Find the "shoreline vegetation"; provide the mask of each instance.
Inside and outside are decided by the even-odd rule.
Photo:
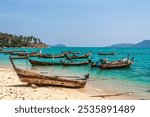
[[[1,48],[6,47],[22,47],[37,48],[46,48],[49,46],[44,43],[42,42],[41,41],[39,38],[32,36],[16,35],[5,33],[0,32],[0,46]]]

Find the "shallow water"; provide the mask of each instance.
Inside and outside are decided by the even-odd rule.
[[[149,93],[150,87],[150,48],[100,48],[89,48],[78,47],[74,48],[47,48],[42,50],[43,53],[56,54],[60,53],[61,51],[70,50],[75,51],[79,51],[82,53],[80,54],[85,54],[89,52],[91,49],[92,53],[92,57],[91,55],[93,61],[99,61],[100,58],[104,58],[107,57],[109,61],[121,59],[128,56],[126,55],[130,54],[131,57],[134,57],[134,64],[129,68],[122,69],[108,70],[102,70],[98,68],[92,68],[88,65],[82,66],[77,66],[75,67],[71,66],[67,67],[63,66],[49,66],[43,67],[45,66],[39,67],[41,66],[32,67],[28,61],[24,60],[15,60],[18,66],[31,69],[35,71],[41,72],[46,74],[55,75],[83,75],[87,73],[90,73],[91,78],[95,79],[97,80],[93,82],[91,81],[88,83],[90,84],[97,88],[102,87],[116,91],[123,92],[127,91],[131,91],[142,98],[146,98],[150,99],[150,91]],[[5,67],[9,67],[11,66],[9,60],[9,55],[0,54],[0,66]],[[117,52],[117,55],[111,56],[100,56],[96,53],[99,52],[111,52],[113,51]],[[34,58],[32,56],[32,59],[39,59],[37,60],[44,61],[54,61],[51,59],[43,59],[34,57]],[[24,50],[31,51],[31,49],[23,48],[19,50]],[[86,59],[82,59],[84,60],[75,60],[78,61],[86,61]],[[55,61],[60,61],[60,59],[55,59]],[[6,50],[12,49],[10,48],[6,48]],[[33,51],[37,50],[39,49],[33,49],[35,50]]]

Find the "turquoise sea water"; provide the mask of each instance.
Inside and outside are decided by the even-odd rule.
[[[80,54],[85,54],[89,52],[91,49],[92,53],[92,61],[99,61],[100,58],[104,58],[107,57],[109,61],[121,59],[127,57],[128,53],[132,57],[134,57],[134,64],[130,66],[130,68],[121,69],[107,70],[102,70],[99,68],[92,68],[88,65],[82,66],[77,66],[75,67],[71,66],[67,67],[63,66],[46,66],[39,67],[41,66],[36,66],[32,67],[29,62],[26,62],[26,60],[16,60],[16,64],[20,67],[29,68],[37,72],[41,72],[46,74],[57,75],[83,75],[87,73],[90,73],[91,79],[94,79],[94,81],[89,81],[89,84],[97,88],[99,88],[103,87],[109,90],[109,89],[120,92],[132,91],[133,92],[141,98],[146,99],[150,99],[150,48],[98,48],[93,48],[89,47],[83,48],[85,47],[74,47],[70,48],[66,47],[68,48],[47,48],[42,50],[43,53],[56,54],[60,53],[62,51],[70,50],[75,51],[79,51],[82,53]],[[0,66],[5,67],[10,67],[11,65],[9,61],[9,55],[1,54],[0,55]],[[100,56],[96,53],[101,52],[111,52],[113,51],[117,52],[117,55],[111,56]],[[43,59],[34,57],[31,59],[37,59],[43,61],[53,61],[52,59]],[[24,50],[31,51],[31,49],[23,48],[17,50]],[[82,59],[84,60],[75,60],[78,61],[86,61],[86,59]],[[6,50],[11,50],[11,48],[6,48]],[[55,59],[54,61],[58,61],[61,59]],[[39,49],[37,49],[35,47],[34,51]]]

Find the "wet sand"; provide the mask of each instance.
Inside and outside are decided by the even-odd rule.
[[[108,100],[112,99],[113,100],[126,100],[139,99],[134,94],[132,95],[120,95],[116,96],[100,97],[93,97],[91,96],[102,95],[110,95],[117,94],[117,92],[108,91],[104,89],[97,89],[92,87],[87,83],[86,87],[85,88],[77,89],[73,89],[60,87],[48,86],[38,87],[35,89],[29,86],[25,83],[20,82],[20,81],[14,70],[10,68],[0,68],[0,100]],[[88,82],[90,82],[89,80]]]

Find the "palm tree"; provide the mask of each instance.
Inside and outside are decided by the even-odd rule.
[[[39,38],[37,39],[39,44],[41,44],[42,43],[40,39]]]
[[[33,37],[34,44],[37,44],[37,38]]]

